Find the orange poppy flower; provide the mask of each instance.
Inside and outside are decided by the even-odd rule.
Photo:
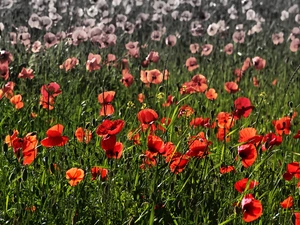
[[[225,90],[229,93],[235,93],[240,90],[239,89],[239,88],[237,83],[235,82],[226,82],[224,86]]]
[[[256,56],[257,57],[252,58],[253,66],[254,66],[256,70],[263,70],[261,69],[265,68],[266,64],[266,60],[265,60],[260,57]]]
[[[152,109],[143,109],[138,112],[137,117],[140,122],[140,123],[145,124],[150,124],[157,120],[158,118],[158,114]]]
[[[26,78],[33,79],[34,77],[33,70],[31,68],[27,68],[29,69],[23,67],[21,71],[18,76],[18,78]]]
[[[235,172],[235,170],[234,166],[224,166],[220,167],[220,172],[221,174],[225,174],[231,172],[231,171]]]
[[[10,81],[6,83],[2,89],[0,89],[3,92],[2,95],[4,94],[6,98],[10,99],[14,94],[13,93],[14,88],[16,84],[14,82]]]
[[[272,85],[275,86],[277,85],[277,79],[275,79],[272,81]]]
[[[202,158],[208,154],[209,148],[208,146],[212,143],[210,142],[209,142],[204,138],[206,137],[201,137],[203,138],[198,138],[190,141],[189,145],[189,149],[186,154],[187,156],[192,157]]]
[[[289,117],[284,117],[277,120],[276,120],[272,122],[276,130],[276,133],[281,136],[282,135],[284,134],[287,135],[290,133],[291,122],[291,118]]]
[[[138,101],[141,103],[143,103],[145,98],[145,95],[141,93],[139,93],[138,96]]]
[[[37,145],[38,141],[35,133],[29,133],[23,138],[15,138],[12,143],[12,146],[14,150],[14,153],[18,159],[19,161],[21,157],[22,155],[23,165],[28,165],[32,163],[36,157],[37,155]]]
[[[147,79],[148,83],[159,84],[163,81],[163,75],[159,70],[155,69],[151,70],[146,71],[147,75]]]
[[[236,77],[236,78],[235,82],[239,82],[241,79],[243,75],[243,73],[242,69],[238,68],[236,68],[233,72],[233,73]]]
[[[224,128],[220,128],[219,126],[216,136],[219,141],[224,141],[229,142],[230,140],[230,136],[227,136],[227,135],[229,131],[229,129]]]
[[[244,144],[246,145],[242,145],[238,146],[238,153],[242,160],[242,165],[246,168],[250,167],[255,161],[257,157],[257,151],[255,145],[251,144]]]
[[[23,108],[24,104],[22,101],[22,96],[20,94],[13,96],[10,100],[10,101],[14,106],[15,104],[15,108],[17,109],[19,109]]]
[[[247,71],[249,67],[250,68],[252,65],[252,63],[250,58],[248,56],[243,63],[242,69],[241,67],[243,73]]]
[[[244,142],[248,144],[255,144],[261,142],[263,138],[263,136],[259,135],[256,134],[256,129],[251,127],[246,127],[248,128],[242,128],[244,129],[240,130],[239,135],[240,136],[238,142]]]
[[[72,186],[76,186],[77,184],[83,180],[84,176],[85,175],[83,170],[81,169],[79,169],[75,167],[76,168],[72,168],[67,171],[66,172],[66,180],[67,178],[69,180],[69,184]]]
[[[163,78],[164,80],[168,80],[170,76],[170,74],[168,70],[166,68],[163,72]]]
[[[62,131],[63,133],[64,126],[60,124],[57,124],[48,129],[46,133],[47,137],[42,140],[41,143],[42,146],[46,147],[63,146],[68,142],[69,138],[66,136],[62,136]]]
[[[259,82],[257,78],[258,77],[253,77],[253,84],[255,87],[259,87]]]
[[[54,97],[50,96],[48,97],[44,97],[42,94],[40,97],[40,102],[39,102],[42,107],[42,108],[50,110],[53,110],[54,108],[54,104],[55,102]]]
[[[187,105],[184,105],[180,107],[178,115],[178,119],[180,117],[188,117],[192,115],[193,113],[194,115],[194,111],[193,108]]]
[[[102,59],[100,55],[99,54],[95,54],[89,53],[87,62],[86,63],[86,70],[90,72],[97,70],[99,70],[101,68],[100,65],[101,59]]]
[[[290,196],[288,197],[280,203],[281,207],[287,209],[293,207],[293,201],[294,203],[293,198],[294,197]]]
[[[246,189],[247,187],[247,190],[250,190],[257,186],[258,186],[259,183],[258,182],[254,180],[249,180],[248,178],[244,178],[238,181],[234,184],[235,189],[240,193],[243,193]]]
[[[136,145],[140,145],[141,143],[140,138],[140,134],[136,131],[129,131],[127,135],[128,140],[133,141],[134,144]]]
[[[217,119],[217,123],[219,128],[223,128],[230,129],[232,126],[233,128],[234,123],[234,119],[230,113],[224,112],[220,112],[219,114],[218,112]]]
[[[197,61],[195,57],[191,57],[187,59],[185,64],[188,70],[188,71],[192,71],[198,68],[199,66],[197,63]]]
[[[216,92],[216,90],[214,88],[210,88],[207,92],[206,90],[205,96],[206,94],[207,99],[212,100],[216,100],[216,99],[218,95]]]
[[[134,80],[134,77],[128,72],[122,72],[122,79],[119,81],[122,82],[125,87],[129,87],[133,84]]]
[[[105,91],[107,92],[100,93],[98,96],[98,101],[100,104],[104,104],[111,103],[115,96],[115,91]]]
[[[59,66],[60,69],[64,69],[67,72],[72,69],[76,67],[75,66],[79,64],[79,60],[77,58],[73,57],[72,58],[68,58],[63,64]]]
[[[253,194],[246,194],[242,200],[243,219],[246,222],[251,222],[259,218],[262,214],[263,208],[262,210],[262,205],[260,201],[255,199],[252,195]]]
[[[98,176],[99,178],[100,176],[101,181],[104,181],[108,179],[108,170],[104,168],[96,166],[94,167],[92,167],[91,172],[92,176],[92,180],[96,180]]]
[[[92,132],[86,129],[81,128],[83,127],[78,127],[75,132],[75,136],[79,142],[85,142],[87,144],[91,141],[92,137]]]
[[[18,130],[13,130],[13,134],[12,135],[8,135],[5,137],[5,141],[4,142],[8,145],[6,146],[11,147],[13,142],[17,137],[19,133]]]
[[[175,97],[171,95],[168,95],[167,100],[166,102],[161,105],[164,107],[168,107],[175,102],[173,101]]]

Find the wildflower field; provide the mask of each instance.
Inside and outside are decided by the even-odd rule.
[[[296,0],[275,1],[237,0],[91,0],[87,1],[63,0],[1,0],[0,8],[0,224],[174,224],[178,225],[201,224],[259,224],[264,225],[293,224],[300,225],[300,55],[300,3]]]

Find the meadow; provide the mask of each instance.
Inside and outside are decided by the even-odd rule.
[[[300,150],[299,146],[300,130],[299,110],[300,64],[299,55],[300,39],[300,10],[297,1],[277,1],[276,5],[268,1],[199,1],[195,0],[153,1],[64,1],[45,0],[28,2],[7,0],[0,3],[0,147],[0,224],[221,224],[300,224]]]

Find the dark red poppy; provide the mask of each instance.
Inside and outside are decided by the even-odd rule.
[[[284,179],[289,181],[290,180],[294,177],[298,179],[300,179],[300,170],[299,163],[297,162],[292,162],[287,165],[287,170],[283,175],[283,177]]]
[[[66,136],[62,136],[62,131],[63,133],[64,126],[60,124],[58,124],[48,129],[46,133],[47,137],[42,140],[41,143],[42,146],[46,147],[63,146],[68,142],[69,138]]]
[[[154,135],[148,135],[148,140],[147,144],[148,146],[148,151],[155,153],[159,153],[159,152],[163,151],[164,144],[163,140],[159,137]]]
[[[107,135],[103,137],[101,141],[101,145],[102,149],[106,150],[113,149],[116,143],[116,135]]]
[[[113,120],[106,119],[99,125],[96,131],[96,134],[99,136],[111,135],[115,135],[119,133],[123,128],[125,124],[125,121],[120,119],[111,121]]]
[[[253,189],[253,188],[259,184],[258,182],[253,180],[249,180],[248,178],[244,178],[238,181],[234,184],[235,189],[240,193],[243,193],[246,189],[249,190]]]
[[[238,153],[242,160],[242,165],[246,168],[250,167],[255,161],[257,157],[257,151],[255,145],[251,144],[244,144],[246,145],[242,145],[238,146]]]
[[[235,111],[233,112],[234,118],[235,120],[239,119],[243,116],[245,118],[247,118],[250,114],[251,113],[254,106],[252,106],[250,100],[248,98],[244,97],[238,97],[234,102]]]
[[[266,151],[267,149],[271,149],[274,145],[279,146],[282,142],[282,136],[278,136],[274,133],[271,132],[269,133],[264,136],[262,141],[265,143],[262,145],[262,151]]]
[[[292,137],[295,139],[299,139],[300,137],[300,130],[298,130],[297,134]]]
[[[158,119],[158,114],[152,109],[143,109],[139,111],[137,115],[138,119],[140,122],[140,123],[144,124],[148,124],[152,123]]]
[[[255,199],[252,195],[253,194],[246,194],[242,200],[243,219],[246,222],[251,222],[259,218],[262,214],[263,210],[262,205],[260,201]]]
[[[123,150],[123,144],[120,142],[116,142],[113,148],[109,149],[105,149],[105,151],[107,158],[112,158],[117,159],[121,158]]]

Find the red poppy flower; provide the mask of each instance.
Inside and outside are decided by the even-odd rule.
[[[280,203],[281,207],[287,209],[293,207],[293,198],[294,197],[290,196],[288,197]]]
[[[104,116],[113,114],[114,112],[114,108],[111,104],[112,100],[114,99],[115,93],[114,91],[105,91],[107,92],[100,93],[98,96],[98,101],[101,105],[102,106],[100,110],[100,116]]]
[[[102,182],[103,181],[104,181],[108,179],[107,177],[108,175],[108,170],[104,168],[96,166],[94,167],[92,167],[91,172],[92,176],[92,180],[96,180],[99,176]]]
[[[229,93],[235,93],[239,91],[239,88],[237,83],[235,82],[226,82],[224,86],[225,90]]]
[[[23,165],[28,165],[32,163],[36,157],[37,155],[37,145],[38,141],[35,133],[29,133],[23,138],[17,138],[16,136],[12,142],[12,146],[14,150],[14,153],[18,159],[19,160],[21,159],[21,155],[22,157]]]
[[[248,178],[244,178],[238,181],[234,184],[235,189],[240,193],[243,193],[246,189],[247,187],[247,190],[251,190],[252,189],[259,184],[257,181],[249,180]]]
[[[287,165],[287,170],[285,174],[283,176],[284,179],[289,181],[290,180],[295,176],[295,178],[300,179],[300,170],[299,163],[297,162],[292,162]]]
[[[267,149],[271,149],[274,145],[279,146],[282,142],[282,136],[278,136],[275,134],[271,132],[267,134],[263,137],[263,141],[264,143],[262,146],[262,151],[266,151]]]
[[[208,153],[209,147],[208,147],[210,143],[204,138],[205,139],[201,138],[193,140],[191,140],[189,145],[189,149],[186,154],[188,156],[193,157],[197,157],[201,158],[207,155]]]
[[[14,105],[16,109],[20,109],[23,108],[24,104],[22,101],[22,96],[20,94],[13,96],[10,100],[10,102]]]
[[[69,184],[72,186],[76,186],[77,184],[83,180],[84,176],[84,171],[81,169],[76,168],[72,168],[67,171],[66,172],[66,180],[67,178],[69,180]]]
[[[33,70],[31,68],[27,68],[29,69],[23,67],[21,71],[18,76],[18,78],[24,78],[33,79],[34,77]]]
[[[79,142],[85,142],[87,145],[91,140],[92,136],[92,132],[86,129],[81,128],[83,127],[78,127],[80,128],[77,128],[75,132],[75,136]]]
[[[229,134],[229,129],[225,128],[220,128],[219,126],[216,136],[219,141],[224,141],[229,142],[230,140],[230,136],[227,136],[228,132]]]
[[[167,128],[170,123],[171,123],[171,119],[170,118],[166,118],[164,117],[160,120],[160,124],[158,125],[158,129],[162,131],[163,132],[165,132],[166,131],[165,126]]]
[[[223,174],[230,173],[231,171],[235,172],[235,170],[234,166],[223,166],[221,167],[220,168],[220,173]]]
[[[174,99],[175,97],[171,95],[168,95],[167,100],[166,102],[161,105],[164,107],[168,107],[172,104],[174,103]]]
[[[158,118],[158,114],[152,109],[143,109],[138,112],[137,117],[140,122],[140,123],[145,124],[150,124],[157,120]]]
[[[294,212],[295,218],[295,225],[300,225],[300,212]]]
[[[54,98],[55,97],[56,97],[63,92],[62,91],[60,88],[60,85],[55,82],[52,82],[47,85],[43,85],[41,88],[41,93],[44,98],[48,98],[49,96]]]
[[[252,63],[250,58],[248,56],[243,63],[242,70],[244,74],[248,69],[249,68],[252,66]]]
[[[46,147],[63,146],[68,142],[69,138],[66,136],[62,136],[62,131],[63,133],[64,126],[60,124],[58,124],[48,129],[46,133],[47,137],[42,140],[41,143],[42,146]]]
[[[194,127],[194,128],[199,126],[209,128],[213,126],[209,123],[210,118],[206,118],[198,117],[193,119],[192,119],[190,123],[190,126]]]
[[[244,144],[246,145],[242,145],[238,146],[238,153],[242,160],[242,165],[246,168],[250,167],[255,161],[257,157],[257,153],[256,148],[253,144]]]
[[[163,140],[159,137],[154,135],[148,135],[148,141],[147,143],[148,147],[148,151],[155,153],[159,153],[163,151],[164,144]]]
[[[245,118],[247,118],[250,114],[251,113],[254,106],[252,106],[250,100],[248,98],[244,97],[238,97],[234,102],[235,110],[233,114],[234,115],[234,119],[239,119],[243,116]]]
[[[105,151],[105,155],[106,153],[107,158],[112,158],[117,159],[121,158],[123,150],[123,144],[120,142],[116,142],[113,148],[108,149],[104,149]]]
[[[266,62],[266,60],[265,60],[260,57],[256,56],[257,57],[252,58],[253,66],[254,66],[256,70],[263,70],[261,69],[265,68]]]
[[[283,133],[287,135],[290,133],[291,119],[290,117],[284,117],[277,120],[276,120],[272,122],[276,130],[276,133],[281,136]]]
[[[258,77],[253,77],[253,84],[255,87],[259,87],[259,82],[257,78]]]
[[[106,119],[99,125],[96,131],[97,135],[101,136],[110,135],[115,135],[119,133],[123,128],[125,124],[125,121],[120,119],[111,121],[113,120]]]
[[[138,96],[138,101],[141,103],[143,103],[145,98],[145,95],[141,93],[139,93]]]
[[[263,138],[261,135],[257,135],[256,133],[256,129],[251,127],[247,127],[249,128],[242,128],[244,129],[240,130],[239,135],[240,136],[238,142],[244,142],[248,144],[255,144],[261,142]]]
[[[139,167],[142,169],[146,169],[146,165],[148,167],[151,167],[156,166],[157,162],[156,159],[157,153],[149,151],[146,151],[144,155],[143,156],[143,162],[141,166]]]
[[[51,96],[45,97],[42,95],[40,97],[40,102],[39,102],[42,107],[42,108],[50,110],[53,110],[54,108],[54,106],[55,102],[54,97]]]
[[[253,194],[246,194],[242,200],[243,219],[246,222],[251,222],[259,218],[262,214],[263,210],[262,205],[260,201],[255,199],[252,195]]]
[[[151,51],[146,58],[146,61],[156,63],[159,61],[160,57],[158,52]]]
[[[176,146],[171,142],[166,142],[163,148],[159,150],[161,151],[159,152],[162,156],[167,157],[169,157],[173,155],[176,149]]]
[[[101,140],[101,145],[102,149],[107,150],[113,149],[116,143],[116,135],[108,135],[104,136]]]
[[[294,139],[299,139],[300,137],[300,130],[298,130],[296,135],[293,136]]]
[[[133,141],[134,144],[136,145],[140,145],[141,143],[140,138],[140,134],[136,131],[129,131],[127,135],[128,140]]]
[[[170,168],[171,172],[175,173],[176,174],[181,173],[184,169],[189,161],[189,157],[185,155],[180,154],[182,153],[176,152],[170,160]]]

